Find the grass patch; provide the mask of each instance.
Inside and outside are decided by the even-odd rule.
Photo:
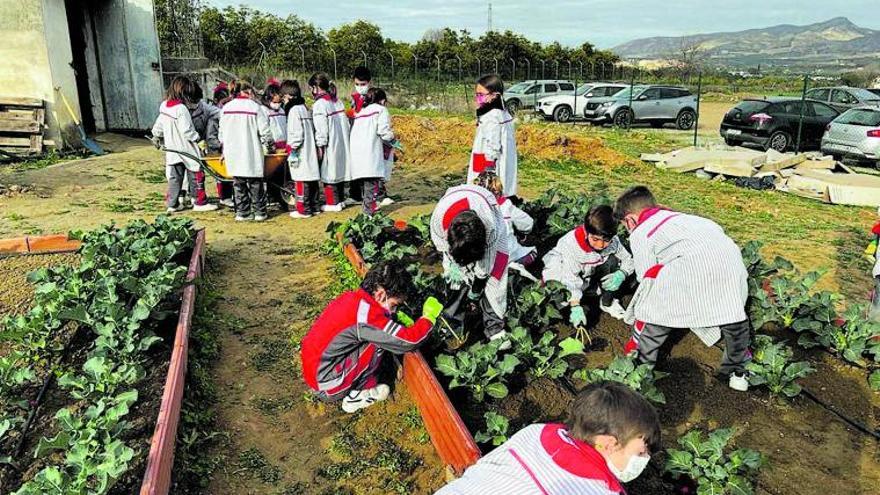
[[[255,448],[251,448],[239,454],[238,462],[239,468],[235,473],[243,473],[252,478],[256,478],[266,483],[276,483],[281,480],[282,476],[281,469],[271,464],[261,451]]]
[[[261,397],[253,400],[252,405],[265,416],[275,416],[282,412],[290,411],[295,406],[297,401],[292,397],[287,397],[271,398]]]
[[[276,369],[279,363],[283,360],[283,364],[291,365],[291,359],[293,352],[293,347],[288,340],[278,339],[270,339],[257,337],[252,341],[259,346],[259,349],[250,354],[250,364],[256,371],[263,372],[272,371]]]
[[[167,182],[164,170],[148,169],[150,170],[144,170],[137,173],[136,177],[143,182],[150,184],[162,184]]]
[[[128,213],[143,209],[143,207],[138,207],[133,204],[131,199],[126,197],[127,198],[115,198],[104,203],[103,206],[106,211],[114,213]]]
[[[33,157],[28,157],[21,161],[9,164],[9,169],[14,172],[19,172],[42,169],[55,164],[66,161],[74,160],[90,156],[89,152],[85,150],[71,151],[60,153],[54,150],[47,153]]]

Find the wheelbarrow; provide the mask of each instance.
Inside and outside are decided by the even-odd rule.
[[[268,184],[278,189],[281,200],[289,206],[295,205],[296,201],[295,185],[291,178],[287,163],[288,153],[276,153],[264,155],[264,163],[263,176]],[[228,172],[223,155],[211,155],[200,157],[187,152],[160,147],[159,149],[166,152],[176,153],[192,160],[200,162],[204,171],[218,182],[225,183],[232,183],[234,177]],[[280,185],[274,178],[278,177],[281,176]]]

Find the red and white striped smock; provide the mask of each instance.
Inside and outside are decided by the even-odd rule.
[[[592,446],[571,437],[562,424],[533,424],[516,433],[506,442],[481,459],[473,466],[466,470],[462,477],[441,488],[435,495],[478,495],[501,494],[532,495],[617,495],[626,493],[619,481],[609,469],[605,460]]]

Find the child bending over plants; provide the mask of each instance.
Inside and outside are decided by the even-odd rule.
[[[872,228],[871,232],[872,236],[872,240],[865,251],[865,255],[875,262],[872,271],[872,276],[874,280],[874,287],[872,295],[872,302],[869,314],[869,318],[874,321],[880,321],[880,254],[878,254],[878,240],[880,240],[880,208],[878,208],[878,220]]]
[[[612,207],[605,205],[591,207],[585,217],[582,224],[562,237],[554,248],[543,257],[544,266],[543,275],[544,281],[559,280],[568,290],[570,295],[569,302],[571,307],[570,322],[574,327],[585,327],[587,323],[585,312],[581,304],[584,292],[599,295],[600,299],[599,305],[601,309],[615,318],[620,319],[624,318],[625,310],[620,303],[620,297],[626,280],[634,274],[633,258],[617,237],[617,223],[614,218]]]
[[[388,385],[378,383],[377,373],[385,351],[400,354],[414,350],[426,340],[443,308],[436,298],[430,296],[424,304],[422,316],[415,321],[397,309],[413,291],[412,277],[402,264],[395,262],[382,262],[374,266],[367,274],[358,290],[345,292],[332,301],[319,316],[301,343],[301,360],[304,380],[320,399],[331,402],[342,400],[342,410],[351,413],[386,399],[391,391]],[[397,322],[391,318],[396,313]]]
[[[609,495],[626,493],[622,485],[638,477],[650,461],[650,455],[659,443],[661,434],[657,412],[647,400],[624,385],[606,381],[591,384],[584,388],[571,404],[565,424],[534,424],[524,428],[468,469],[463,476],[440,489],[435,495],[482,495],[488,493]]]
[[[533,218],[521,209],[505,195],[501,179],[494,171],[486,171],[479,174],[473,182],[477,185],[483,187],[493,193],[496,198],[508,229],[510,256],[510,267],[519,271],[528,277],[534,279],[532,275],[525,271],[524,267],[531,265],[537,258],[537,249],[532,246],[522,246],[517,238],[516,233],[527,234],[532,231],[534,224]]]

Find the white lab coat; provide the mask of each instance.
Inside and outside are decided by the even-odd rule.
[[[282,108],[277,110],[265,106],[261,106],[265,113],[268,119],[273,142],[274,142],[276,147],[281,151],[285,148],[287,137],[287,118]]]
[[[544,268],[542,274],[542,278],[545,282],[554,280],[563,284],[570,291],[570,300],[580,301],[583,295],[583,291],[589,287],[593,273],[613,255],[619,259],[619,269],[629,276],[634,272],[634,260],[616,235],[603,251],[595,251],[587,241],[587,233],[585,227],[581,225],[565,234],[557,243],[555,247],[545,254],[543,258]]]
[[[458,213],[468,210],[474,211],[485,226],[488,247],[482,259],[465,267],[461,267],[467,284],[472,284],[476,278],[487,279],[485,294],[490,305],[499,317],[504,318],[507,304],[507,270],[510,260],[507,226],[493,194],[485,188],[474,185],[464,185],[450,188],[438,202],[432,214],[430,223],[431,237],[436,249],[443,255],[444,272],[455,262],[449,253],[448,230],[451,222]]]
[[[482,171],[491,169],[492,165],[485,162],[494,162],[494,169],[502,182],[505,196],[515,196],[518,190],[517,177],[517,151],[513,118],[506,110],[494,109],[479,117],[468,172],[467,181],[470,185]]]
[[[350,179],[350,145],[349,140],[350,128],[349,119],[345,112],[344,104],[337,100],[333,100],[329,95],[324,94],[315,101],[312,110],[312,115],[315,131],[315,140],[317,148],[325,147],[323,159],[321,165],[321,181],[327,184],[336,184]]]
[[[388,172],[383,150],[383,142],[391,142],[394,138],[389,111],[383,105],[375,103],[365,107],[355,115],[351,131],[350,147],[351,151],[351,179],[374,178],[385,178]]]
[[[511,262],[515,262],[530,254],[531,252],[536,251],[536,247],[530,247],[522,246],[516,236],[516,232],[530,233],[534,225],[534,220],[527,214],[506,197],[498,198],[499,207],[504,217],[508,229],[509,247],[511,258]]]
[[[320,180],[320,164],[317,157],[315,141],[315,132],[310,111],[304,103],[291,108],[287,120],[287,144],[292,151],[291,157],[294,151],[298,156],[298,164],[291,163],[290,171],[292,180],[297,181],[315,181]]]
[[[225,160],[228,173],[235,177],[261,178],[264,174],[264,155],[263,144],[269,145],[272,141],[272,137],[267,116],[265,112],[261,110],[261,105],[250,98],[240,96],[231,100],[223,107],[220,122],[218,137],[223,145],[223,156]]]
[[[179,101],[175,102],[163,101],[159,108],[159,114],[151,131],[154,137],[162,138],[166,149],[186,152],[195,156],[201,156],[201,152],[197,144],[201,139],[192,121],[191,115],[187,107]],[[186,157],[177,153],[165,152],[165,158],[166,166],[183,163],[188,170],[195,172],[201,170],[201,162]]]

